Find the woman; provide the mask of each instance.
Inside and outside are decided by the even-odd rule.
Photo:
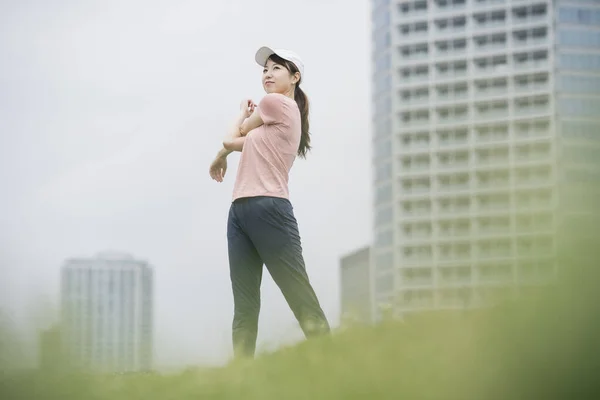
[[[308,110],[309,106],[307,98],[299,86],[304,72],[303,62],[296,53],[286,50],[274,50],[262,46],[255,55],[256,62],[263,67],[262,82],[266,94],[257,106],[251,99],[242,101],[239,114],[224,141],[222,149],[210,166],[210,176],[218,182],[222,182],[227,168],[226,158],[233,150],[241,153],[228,220],[227,233],[229,262],[234,301],[234,315],[232,327],[232,337],[235,357],[253,357],[255,352],[260,306],[260,290],[263,263],[283,294],[307,338],[330,332],[330,327],[308,278],[305,268],[297,222],[289,199],[288,184],[289,172],[297,155],[304,158],[310,149]]]

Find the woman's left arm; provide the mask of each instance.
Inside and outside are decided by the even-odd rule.
[[[263,121],[258,111],[254,109],[254,112],[246,119],[242,123],[239,129],[240,136],[246,136],[250,131],[259,127],[263,125]]]

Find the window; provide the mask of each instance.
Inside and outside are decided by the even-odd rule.
[[[390,90],[391,86],[391,75],[388,73],[381,73],[383,74],[378,74],[374,82],[374,94],[376,95],[380,95],[385,92]]]
[[[375,65],[375,69],[376,73],[382,73],[389,70],[391,66],[391,57],[389,52],[385,52],[382,54],[376,54]]]
[[[562,98],[561,101],[561,109],[566,116],[596,116],[600,107],[600,99],[591,99],[569,98]]]
[[[376,115],[388,115],[391,111],[391,99],[389,93],[382,92],[382,93],[376,96],[374,100],[375,100],[374,109]]]
[[[562,135],[569,137],[583,139],[591,139],[600,140],[600,135],[597,134],[600,130],[600,123],[596,122],[578,121],[563,121],[561,126],[562,128]]]
[[[592,31],[575,30],[567,29],[562,29],[560,32],[560,46],[566,46],[579,47],[597,49],[600,45],[600,32]]]
[[[596,184],[600,183],[600,173],[595,170],[585,170],[569,169],[565,169],[565,181],[572,183],[585,183],[583,184],[591,183]]]
[[[391,156],[392,152],[392,144],[390,139],[385,139],[383,140],[379,140],[374,143],[374,157],[376,160],[381,159],[389,158]]]
[[[379,246],[390,246],[393,244],[393,240],[394,236],[393,231],[388,229],[389,230],[384,230],[377,233],[376,238],[376,244]]]
[[[390,33],[388,29],[380,29],[373,32],[374,54],[379,54],[389,48],[391,44],[391,38]]]
[[[376,205],[391,202],[392,198],[392,186],[391,184],[387,184],[378,188],[376,191],[375,200]]]
[[[600,159],[600,148],[590,147],[583,147],[565,146],[562,151],[564,159],[573,162],[593,163],[597,163]]]
[[[393,276],[392,274],[388,274],[377,278],[376,283],[375,291],[379,294],[380,293],[390,292],[392,291],[394,286],[394,281]]]
[[[391,135],[391,126],[390,119],[386,117],[380,117],[376,120],[375,125],[375,138],[388,137]]]
[[[600,92],[600,76],[591,76],[569,75],[561,75],[559,82],[561,92],[566,93],[596,94]]]
[[[386,6],[377,8],[373,13],[372,20],[374,29],[378,29],[384,27],[389,27],[390,23],[390,15],[389,8]]]
[[[386,251],[388,252],[381,253],[376,256],[375,261],[375,267],[377,271],[382,271],[389,270],[393,269],[393,253],[390,251]]]
[[[390,161],[382,163],[381,163],[376,166],[375,171],[375,178],[376,182],[380,182],[388,180],[392,177],[392,165]]]
[[[374,0],[373,4],[373,8],[376,9],[380,7],[381,6],[389,6],[390,0]]]
[[[594,9],[588,9],[572,7],[562,7],[559,11],[559,23],[568,23],[580,25],[600,25],[600,10]]]
[[[595,72],[600,69],[600,55],[596,54],[583,54],[579,53],[573,54],[569,53],[569,54],[564,53],[560,55],[560,67],[564,69],[571,69],[579,71],[585,71],[590,70]]]
[[[394,219],[394,214],[392,208],[392,206],[387,206],[383,208],[380,208],[375,214],[375,225],[377,226],[388,225],[392,223]]]

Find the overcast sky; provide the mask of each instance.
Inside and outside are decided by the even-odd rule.
[[[45,298],[53,308],[58,305],[59,270],[64,260],[72,256],[89,257],[106,250],[123,251],[150,262],[156,270],[155,350],[158,367],[221,362],[229,357],[232,305],[226,246],[226,222],[239,153],[230,156],[229,170],[223,185],[210,180],[207,170],[243,97],[259,100],[264,93],[260,83],[261,69],[252,58],[261,45],[290,48],[302,55],[306,65],[304,88],[311,101],[311,127],[314,149],[307,160],[297,160],[291,173],[290,192],[300,229],[308,272],[328,317],[337,325],[339,305],[338,263],[340,255],[371,242],[369,2],[344,0],[210,1],[150,0],[63,1],[25,0],[0,2],[0,302],[22,327],[29,323],[35,303]],[[301,338],[301,331],[277,287],[265,271],[258,347],[286,343]]]

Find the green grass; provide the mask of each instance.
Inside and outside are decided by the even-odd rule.
[[[208,370],[188,370],[177,374],[110,376],[88,375],[69,372],[57,366],[53,370],[3,375],[1,399],[124,399],[249,399],[269,400],[274,399],[511,399],[586,398],[598,372],[598,333],[592,308],[581,291],[571,291],[560,287],[548,289],[544,293],[493,308],[474,312],[432,313],[400,322],[388,321],[374,327],[353,327],[324,338],[303,342],[298,345],[260,356],[256,360],[233,363],[225,367]]]
[[[42,370],[15,373],[8,355],[12,347],[0,328],[0,399],[120,400],[219,399],[274,400],[319,399],[428,399],[487,400],[587,399],[600,389],[600,335],[598,290],[600,249],[594,234],[577,239],[578,251],[565,252],[561,260],[563,271],[557,284],[492,308],[469,312],[442,312],[423,314],[402,322],[388,321],[373,327],[357,326],[337,331],[331,336],[308,341],[268,354],[264,354],[251,361],[236,362],[222,368],[189,370],[174,374],[107,376],[78,373],[64,368],[58,363]]]

